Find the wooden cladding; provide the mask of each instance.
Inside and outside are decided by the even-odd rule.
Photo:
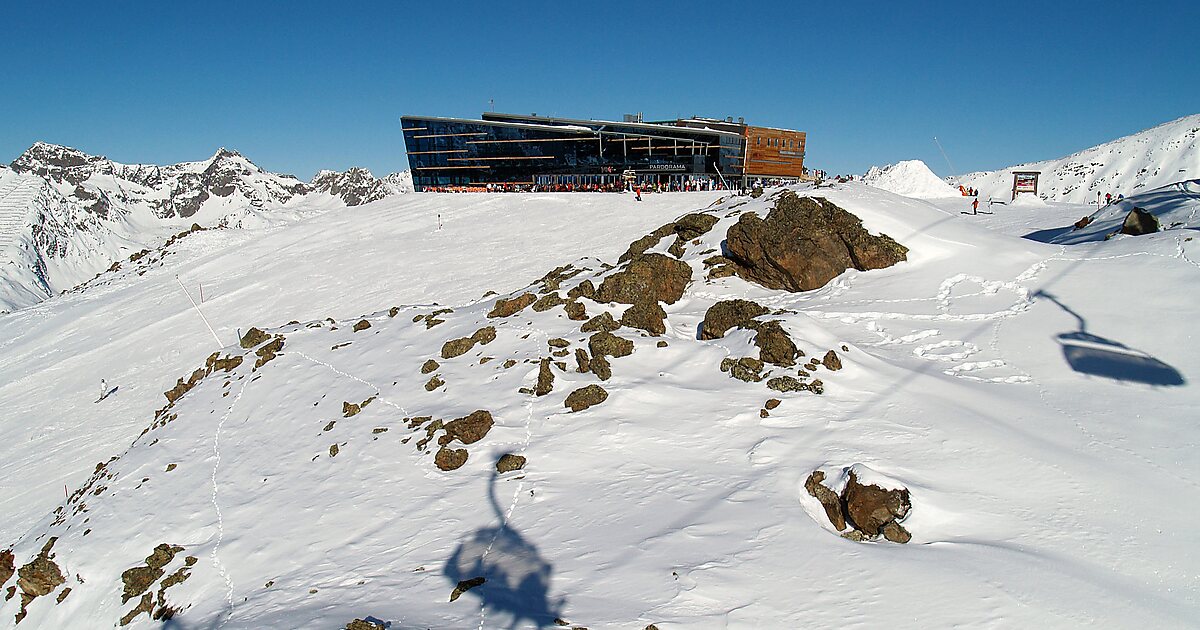
[[[753,176],[771,176],[800,177],[804,175],[804,162],[806,134],[802,132],[760,127],[746,126],[747,147],[746,164],[746,174]]]

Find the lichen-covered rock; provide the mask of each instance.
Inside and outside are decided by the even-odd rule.
[[[492,310],[488,313],[487,317],[491,318],[504,317],[510,316],[520,311],[534,303],[538,299],[535,294],[528,292],[513,298],[497,300]]]
[[[741,299],[719,301],[707,310],[701,326],[700,339],[707,340],[722,338],[729,329],[734,327],[747,328],[754,322],[754,318],[765,314],[769,311],[764,307],[752,301]]]
[[[578,412],[603,402],[607,399],[608,395],[607,391],[598,385],[592,384],[571,392],[565,399],[564,406],[570,408],[572,412]]]
[[[47,595],[66,581],[57,564],[53,561],[51,551],[58,538],[53,536],[47,542],[35,558],[17,570],[18,579],[17,586],[23,594],[31,598]]]
[[[580,302],[572,300],[564,304],[564,310],[566,313],[569,320],[576,321],[583,321],[588,319],[588,317],[585,306]]]
[[[427,374],[435,371],[441,366],[438,362],[432,359],[430,359],[422,364],[420,371],[423,374]]]
[[[635,257],[628,262],[624,268],[606,277],[596,292],[596,300],[602,302],[615,302],[627,304],[634,304],[645,301],[662,302],[673,304],[682,296],[692,276],[691,267],[687,263],[663,254],[651,253]]]
[[[440,378],[436,374],[428,380],[424,386],[424,390],[431,392],[435,390],[444,385],[445,385],[445,381]]]
[[[444,471],[456,470],[464,465],[468,459],[468,453],[466,449],[450,449],[443,446],[436,452],[434,460],[436,466],[440,469]]]
[[[356,618],[347,624],[344,630],[383,630],[387,627],[381,623]]]
[[[622,315],[620,321],[622,325],[647,331],[652,335],[657,336],[666,332],[665,320],[667,315],[659,303],[646,301],[636,303],[627,309]]]
[[[872,235],[863,228],[859,218],[823,198],[800,197],[791,191],[784,191],[765,219],[753,213],[746,213],[726,232],[727,255],[739,276],[768,288],[799,292],[818,288],[851,267],[861,271],[884,268],[906,259],[907,249],[885,235]]]
[[[552,338],[547,340],[548,347],[557,348],[567,348],[571,343],[565,339],[561,338]]]
[[[603,381],[609,380],[612,374],[611,369],[611,365],[605,356],[602,355],[592,356],[589,363],[590,371]]]
[[[591,280],[584,280],[567,292],[567,296],[568,300],[575,300],[581,297],[589,299],[594,299],[596,291],[595,287]]]
[[[613,332],[622,326],[614,319],[610,313],[605,312],[594,317],[583,324],[580,329],[582,333],[590,333],[599,331],[608,332]]]
[[[616,358],[627,356],[633,353],[634,347],[633,341],[602,331],[594,334],[590,337],[588,343],[593,365],[598,358],[609,356]]]
[[[553,372],[550,367],[551,360],[547,358],[543,358],[539,363],[539,370],[536,384],[534,390],[534,394],[539,397],[550,393],[553,389],[554,377]]]
[[[722,372],[727,372],[734,378],[747,382],[759,382],[764,378],[760,373],[764,366],[763,362],[752,357],[744,357],[736,359],[727,356],[720,364],[720,368]]]
[[[770,379],[767,383],[768,388],[773,390],[782,392],[805,391],[809,389],[808,385],[791,376],[784,375]]]
[[[789,367],[795,365],[795,359],[802,354],[778,321],[756,322],[754,326],[756,333],[754,342],[759,348],[759,358],[764,362],[783,367]]]
[[[465,337],[449,340],[443,344],[441,351],[442,358],[449,359],[462,355],[470,351],[476,344],[485,345],[496,339],[496,332],[494,326],[488,326],[479,329],[469,337]]]
[[[544,312],[556,306],[562,305],[566,302],[556,291],[543,296],[533,303],[532,307],[535,312]]]
[[[250,349],[266,341],[270,336],[263,331],[255,327],[251,327],[240,339],[240,346],[244,349]]]
[[[577,364],[577,372],[582,373],[587,373],[590,369],[590,360],[586,350],[582,348],[577,348],[575,351],[575,356]]]
[[[523,469],[527,461],[524,456],[509,453],[504,455],[499,458],[496,464],[496,469],[498,473],[503,474],[504,473]]]

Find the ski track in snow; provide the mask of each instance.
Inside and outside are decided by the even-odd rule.
[[[218,534],[216,542],[211,553],[212,562],[227,586],[227,602],[229,607],[228,612],[218,627],[224,627],[232,617],[234,613],[234,585],[231,577],[219,557],[219,550],[224,538],[223,516],[218,499],[218,492],[219,488],[217,476],[221,460],[220,443],[220,434],[223,426],[252,380],[242,375],[243,382],[237,394],[218,423],[213,438],[213,449],[215,457],[211,478],[212,488],[211,500],[217,517]]]

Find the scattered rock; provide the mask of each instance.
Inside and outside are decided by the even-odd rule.
[[[501,474],[517,470],[523,469],[527,461],[524,456],[509,453],[500,457],[496,464],[496,471]]]
[[[572,264],[568,264],[550,271],[544,276],[540,280],[542,287],[540,293],[549,293],[557,291],[560,287],[562,282],[571,278],[584,271],[584,269],[577,269]]]
[[[580,329],[582,333],[588,333],[600,331],[607,332],[613,332],[622,326],[614,319],[610,313],[605,312],[594,317],[583,324]]]
[[[588,372],[590,368],[590,361],[586,350],[582,348],[577,348],[575,351],[575,356],[577,364],[577,372],[582,373]]]
[[[331,458],[336,457],[340,450],[338,444],[334,444],[329,447],[329,455]]]
[[[819,379],[814,379],[809,383],[808,387],[811,392],[815,394],[820,395],[824,392],[823,386],[823,382]]]
[[[722,338],[729,329],[734,327],[749,328],[756,317],[766,314],[768,310],[755,302],[741,299],[719,301],[707,310],[701,326],[700,339],[707,340]]]
[[[808,385],[791,376],[784,375],[770,379],[767,383],[767,387],[773,390],[782,392],[805,391],[809,389]]]
[[[895,521],[891,521],[883,526],[882,531],[884,538],[892,542],[903,544],[911,541],[911,534],[901,525]]]
[[[644,330],[655,336],[660,335],[666,332],[665,322],[666,314],[658,302],[643,301],[634,304],[625,311],[620,320],[621,325]]]
[[[435,455],[435,465],[440,469],[444,471],[456,470],[464,465],[468,459],[468,453],[466,449],[449,449],[444,446],[439,449]]]
[[[556,291],[545,295],[533,303],[532,307],[535,312],[544,312],[556,306],[565,304],[566,302]]]
[[[438,362],[432,359],[430,359],[424,362],[420,370],[421,374],[427,374],[435,371],[441,366]]]
[[[837,494],[823,484],[825,473],[817,469],[808,478],[805,483],[805,490],[820,502],[824,508],[828,519],[839,533],[847,527],[842,510],[841,499]]]
[[[594,299],[596,294],[596,289],[591,280],[585,280],[567,292],[567,296],[568,300],[575,300],[581,297],[589,299]]]
[[[594,362],[596,358],[607,356],[618,358],[630,355],[634,349],[633,342],[605,331],[594,333],[589,339],[588,344]]]
[[[269,339],[269,335],[256,327],[252,327],[240,338],[240,346],[244,349],[249,349],[257,346]]]
[[[554,376],[550,366],[550,359],[544,358],[540,360],[537,382],[533,391],[536,396],[543,396],[551,392],[553,388]]]
[[[504,317],[510,316],[520,311],[534,303],[537,299],[536,295],[532,293],[525,293],[514,298],[497,300],[492,310],[488,313],[487,317],[491,318]]]
[[[462,594],[473,588],[483,585],[487,580],[483,577],[477,577],[461,581],[457,584],[452,593],[449,601],[452,602],[456,601]]]
[[[674,303],[682,296],[692,276],[691,267],[687,263],[663,254],[651,253],[635,257],[628,262],[623,269],[606,277],[597,291],[596,300],[602,302],[615,302],[627,304],[634,304],[644,301]]]
[[[369,405],[376,397],[372,396],[357,404],[343,401],[343,416],[347,418],[352,417],[360,413],[362,409]]]
[[[436,374],[428,380],[424,386],[425,390],[431,392],[444,385],[445,385],[445,381],[439,378]]]
[[[665,340],[661,340],[656,343],[656,347],[661,348],[669,347],[668,346],[668,342]]]
[[[459,338],[450,340],[444,343],[441,352],[442,359],[450,359],[464,354],[472,349],[476,344],[485,345],[496,339],[496,332],[494,326],[487,326],[476,331],[472,336]]]
[[[255,353],[259,358],[255,361],[254,369],[256,370],[275,358],[284,345],[285,341],[285,336],[276,334],[271,342],[259,348]]]
[[[561,338],[554,338],[547,341],[547,342],[550,347],[557,348],[567,348],[571,343],[565,339]]]
[[[508,359],[503,362],[502,366],[504,369],[508,369],[516,365],[517,361],[513,359]]]
[[[1074,230],[1082,229],[1086,227],[1091,224],[1092,220],[1091,216],[1085,216],[1073,224]]]
[[[831,371],[836,371],[842,369],[842,364],[839,357],[833,350],[829,350],[824,356],[821,362],[825,368]]]
[[[603,355],[591,357],[589,365],[590,371],[603,381],[609,380],[612,374],[611,369],[611,365]]]
[[[733,262],[737,275],[768,288],[797,292],[819,288],[850,267],[862,271],[887,267],[906,259],[907,249],[885,235],[872,236],[862,226],[860,219],[823,198],[800,197],[791,191],[784,191],[765,219],[753,213],[746,213],[726,232],[727,257]]]
[[[363,319],[354,324],[352,328],[353,332],[358,332],[367,329],[371,327],[371,323],[365,319]]]
[[[759,382],[764,378],[760,373],[764,366],[763,362],[757,359],[750,357],[744,357],[736,359],[727,356],[720,364],[720,368],[722,372],[728,372],[731,377],[747,382]]]
[[[602,403],[607,399],[608,395],[607,391],[598,385],[592,384],[571,392],[566,398],[564,406],[570,408],[572,412],[576,412],[581,411],[595,405]]]
[[[163,567],[170,563],[178,552],[183,551],[184,547],[168,545],[164,543],[155,547],[151,555],[145,559],[145,565],[132,568],[122,573],[122,579],[124,586],[122,599],[123,603],[146,592],[154,582],[164,574]]]
[[[489,432],[494,423],[492,415],[487,410],[477,410],[466,416],[453,420],[444,424],[445,435],[439,438],[439,444],[444,446],[454,439],[458,439],[462,444],[471,444],[479,441]]]
[[[585,306],[581,303],[576,301],[569,301],[564,305],[564,309],[569,319],[575,321],[582,321],[588,319]]]
[[[765,402],[764,407],[769,410],[772,410],[776,408],[781,404],[781,400],[775,398],[771,398]]]
[[[1139,207],[1135,207],[1127,214],[1119,233],[1135,236],[1158,232],[1160,229],[1160,224],[1158,218],[1154,215]]]
[[[368,621],[356,618],[345,626],[345,630],[383,630],[387,627],[383,624],[378,622]]]
[[[783,367],[789,367],[795,365],[795,358],[802,355],[780,323],[776,321],[755,323],[754,328],[756,332],[754,342],[759,348],[759,358],[764,362]]]

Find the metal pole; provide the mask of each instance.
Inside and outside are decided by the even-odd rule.
[[[945,160],[951,172],[951,176],[961,187],[961,183],[958,179],[954,174],[956,172],[943,148],[938,139],[934,136],[933,138]]]
[[[224,345],[221,341],[209,322],[200,310],[197,304],[181,281],[177,274],[175,278],[187,296],[189,300],[218,344],[218,347],[224,347]]]

